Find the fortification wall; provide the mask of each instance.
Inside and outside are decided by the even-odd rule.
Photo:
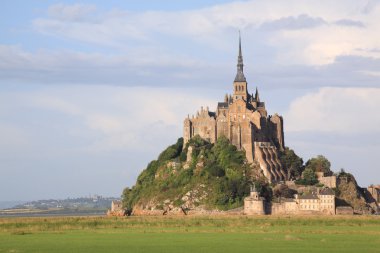
[[[296,214],[299,212],[297,203],[294,201],[290,202],[272,203],[271,206],[271,214],[274,215],[281,215],[292,214]]]
[[[265,215],[264,202],[263,200],[257,200],[250,198],[252,197],[248,197],[244,199],[244,214],[249,215]]]
[[[336,176],[327,176],[329,177],[324,177],[318,178],[319,182],[325,186],[329,187],[330,188],[336,188],[337,184],[337,180]]]
[[[342,207],[337,207],[336,210],[336,215],[353,215],[354,213],[354,211],[352,207],[348,206],[340,206]]]

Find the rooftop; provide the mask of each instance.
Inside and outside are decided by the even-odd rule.
[[[334,191],[332,189],[328,188],[325,188],[321,190],[319,194],[322,195],[335,195]]]
[[[300,199],[319,199],[317,195],[310,193],[303,195],[298,198]]]

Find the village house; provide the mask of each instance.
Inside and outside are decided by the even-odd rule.
[[[259,193],[254,189],[252,189],[250,196],[244,199],[244,214],[250,215],[261,214],[271,214],[275,215],[288,214],[316,214],[335,215],[335,194],[333,190],[329,188],[318,189],[317,192],[308,193],[300,196],[296,195],[294,199],[284,199],[279,202],[265,203],[265,200],[259,196]],[[263,209],[262,207],[267,207]]]

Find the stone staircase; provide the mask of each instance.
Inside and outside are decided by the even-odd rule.
[[[255,155],[255,159],[258,161],[263,172],[270,182],[274,182],[285,181],[287,177],[285,171],[282,167],[281,163],[278,157],[277,149],[272,143],[268,142],[255,142],[254,145]]]

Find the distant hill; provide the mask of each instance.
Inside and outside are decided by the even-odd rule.
[[[14,207],[14,206],[22,204],[26,202],[27,201],[0,201],[0,210],[2,209],[6,209]]]
[[[112,200],[118,200],[117,198],[107,197],[95,196],[97,197],[91,197],[69,198],[61,200],[52,199],[44,200],[39,200],[20,204],[13,206],[13,209],[39,209],[43,210],[55,208],[74,209],[105,209],[110,208]]]
[[[114,200],[119,200],[118,198],[97,196],[95,197],[70,198],[61,200],[52,199],[44,200],[40,200],[23,203],[17,202],[12,203],[8,203],[0,212],[0,216],[19,216],[62,215],[90,214],[104,214],[111,206],[111,202]]]

